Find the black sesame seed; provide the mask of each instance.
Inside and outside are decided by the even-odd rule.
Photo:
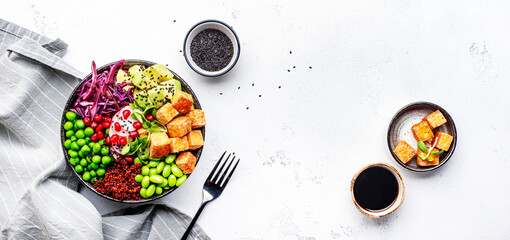
[[[237,88],[240,89],[240,86]]]
[[[223,93],[220,93],[220,95],[223,95]]]
[[[309,69],[312,69],[312,66],[309,66]]]
[[[297,66],[293,66],[294,70],[296,67]]]
[[[252,83],[252,86],[254,86],[254,83]]]
[[[248,110],[249,108],[250,107],[245,108]]]
[[[261,95],[258,96],[261,97]]]
[[[292,54],[292,51],[290,51],[290,54]]]
[[[287,71],[290,72],[289,68]]]
[[[277,88],[281,88],[281,86],[280,86]]]

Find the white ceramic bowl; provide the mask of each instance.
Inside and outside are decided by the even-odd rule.
[[[185,38],[184,43],[184,48],[183,50],[185,59],[189,66],[196,72],[201,75],[209,77],[214,77],[222,75],[226,73],[232,69],[235,65],[239,57],[240,53],[240,45],[239,40],[234,30],[229,26],[225,23],[217,20],[206,20],[196,24],[190,29]],[[206,29],[215,29],[220,31],[224,33],[231,41],[233,45],[233,56],[231,60],[227,66],[222,69],[218,71],[208,71],[201,68],[194,62],[191,56],[190,46],[193,39],[196,35]]]

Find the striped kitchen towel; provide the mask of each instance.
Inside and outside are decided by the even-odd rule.
[[[190,221],[189,217],[175,209],[166,206],[152,204],[126,208],[101,216],[92,203],[77,191],[80,183],[65,162],[60,143],[60,117],[68,96],[84,75],[63,61],[61,57],[65,52],[67,45],[59,39],[53,40],[9,22],[0,19],[0,217],[1,239],[179,239]],[[196,239],[210,239],[199,226],[195,226],[192,236]]]

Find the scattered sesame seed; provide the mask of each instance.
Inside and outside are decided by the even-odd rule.
[[[312,69],[312,66],[309,66],[309,69]]]
[[[281,86],[280,86],[277,88],[281,88]]]
[[[297,66],[293,66],[294,70],[296,67]]]
[[[290,54],[292,54],[292,51],[290,51]]]
[[[287,71],[290,72],[289,68]]]
[[[173,20],[174,24],[176,21],[177,20]]]
[[[248,110],[249,108],[250,107],[245,108]]]
[[[254,83],[252,83],[252,86],[254,86]]]
[[[220,93],[220,95],[223,95],[223,93]]]
[[[237,88],[240,89],[240,86]]]
[[[261,97],[261,95],[258,96]]]

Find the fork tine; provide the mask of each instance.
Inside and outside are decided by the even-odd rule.
[[[220,168],[217,172],[212,180],[212,181],[216,183],[216,180],[217,182],[219,176],[223,170],[224,167],[229,160],[229,159],[231,155],[232,154],[229,154],[226,160],[225,160]]]
[[[207,179],[207,180],[211,180],[215,172],[215,171],[223,158],[226,153],[226,150],[221,157],[215,165],[213,169],[211,170],[210,174]]]
[[[230,173],[223,184],[220,187],[224,188],[226,186],[234,172],[237,166],[240,161],[240,159],[238,159],[236,163],[230,172]]]
[[[235,155],[232,160],[231,160],[229,164],[223,173],[221,177],[218,182],[219,185],[221,185],[221,184],[225,178],[226,175],[229,171],[232,164],[235,160]]]

